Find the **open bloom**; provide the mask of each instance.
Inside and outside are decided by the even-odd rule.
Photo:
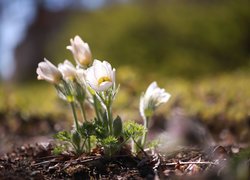
[[[36,71],[38,75],[37,78],[39,80],[45,80],[49,82],[54,84],[58,84],[60,81],[62,77],[62,75],[60,71],[59,71],[55,65],[54,65],[49,61],[45,58],[44,57],[44,61],[39,63],[38,66],[37,70]]]
[[[169,99],[171,95],[164,90],[166,89],[163,89],[159,88],[156,82],[152,82],[147,89],[145,95],[144,92],[141,96],[140,101],[140,112],[141,116],[145,118],[146,117],[152,116],[153,113],[156,108],[162,104],[167,102]]]
[[[87,82],[90,86],[90,87],[96,91],[101,92],[99,91],[104,91],[111,87],[115,81],[115,69],[112,69],[111,64],[105,61],[102,62],[98,60],[94,60],[93,64],[89,69],[88,67],[86,76]]]
[[[75,36],[74,39],[70,39],[70,41],[71,45],[66,47],[68,49],[72,52],[75,60],[77,64],[81,66],[86,67],[90,65],[92,61],[92,55],[88,44],[83,41],[79,36]]]
[[[64,79],[66,80],[71,79],[69,80],[74,80],[76,77],[76,69],[75,67],[70,61],[66,60],[64,62],[59,64],[58,67],[59,70],[62,74]]]

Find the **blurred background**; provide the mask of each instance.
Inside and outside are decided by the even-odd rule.
[[[68,59],[74,62],[71,52],[66,49],[70,39],[79,34],[84,41],[88,42],[94,58],[102,60],[108,60],[117,70],[117,81],[122,85],[114,106],[116,114],[120,114],[124,119],[136,120],[140,121],[138,107],[140,95],[152,81],[156,80],[160,87],[164,87],[172,96],[168,104],[160,108],[155,119],[155,124],[161,125],[174,117],[173,112],[180,110],[187,118],[200,122],[210,131],[215,139],[233,142],[249,142],[250,132],[250,15],[248,0],[221,0],[217,1],[203,0],[82,0],[0,0],[0,7],[0,146],[0,152],[14,146],[10,143],[22,139],[28,139],[36,137],[42,138],[63,128],[71,129],[71,116],[66,104],[59,100],[52,86],[45,82],[36,80],[36,69],[38,64],[45,57],[56,64]]]

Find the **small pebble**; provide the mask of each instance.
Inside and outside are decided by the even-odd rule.
[[[31,176],[35,176],[41,173],[39,172],[41,171],[33,171],[31,174]]]
[[[237,154],[235,153],[239,153],[239,148],[237,147],[231,147],[231,149],[232,153]]]

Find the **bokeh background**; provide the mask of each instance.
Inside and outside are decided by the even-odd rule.
[[[225,135],[237,141],[248,142],[250,135],[250,22],[249,0],[221,0],[217,1],[203,0],[79,0],[0,0],[0,7],[0,117],[0,136],[1,144],[15,140],[20,136],[24,137],[45,136],[69,125],[59,125],[54,122],[61,122],[70,121],[71,117],[67,109],[67,105],[57,98],[55,91],[48,83],[36,80],[36,71],[37,65],[45,57],[56,64],[68,59],[74,62],[72,55],[66,48],[69,43],[69,39],[79,34],[89,44],[95,59],[108,60],[117,70],[117,80],[121,85],[121,89],[114,105],[115,113],[119,114],[125,119],[140,120],[138,108],[140,94],[147,88],[148,84],[155,80],[173,96],[168,104],[160,108],[158,112],[161,116],[160,120],[169,121],[172,112],[179,108],[190,118],[202,122],[218,139]],[[8,135],[12,139],[6,139]]]

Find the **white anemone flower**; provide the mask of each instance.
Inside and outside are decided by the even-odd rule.
[[[67,80],[73,80],[75,79],[77,75],[75,66],[68,60],[63,61],[65,62],[59,64],[58,67],[59,70],[62,74],[64,79]]]
[[[101,62],[100,60],[94,60],[93,64],[89,69],[88,67],[86,76],[87,82],[93,90],[98,91],[98,92],[105,91],[112,86],[115,81],[115,69],[112,69],[111,64],[106,61]]]
[[[54,65],[49,61],[45,58],[44,57],[44,61],[39,63],[38,66],[38,67],[36,71],[38,75],[37,78],[39,80],[44,80],[54,84],[58,84],[60,81],[62,77],[62,75],[60,71],[59,71],[55,65]]]
[[[163,89],[159,88],[156,82],[152,82],[147,89],[145,95],[144,92],[141,96],[140,101],[140,113],[143,118],[144,118],[152,116],[155,109],[162,104],[167,102],[171,96],[170,94],[165,91],[165,89]]]
[[[92,61],[92,56],[88,43],[85,43],[78,35],[73,38],[75,39],[70,39],[70,41],[71,45],[66,47],[67,49],[71,51],[77,64],[81,66],[86,67],[90,65]]]

